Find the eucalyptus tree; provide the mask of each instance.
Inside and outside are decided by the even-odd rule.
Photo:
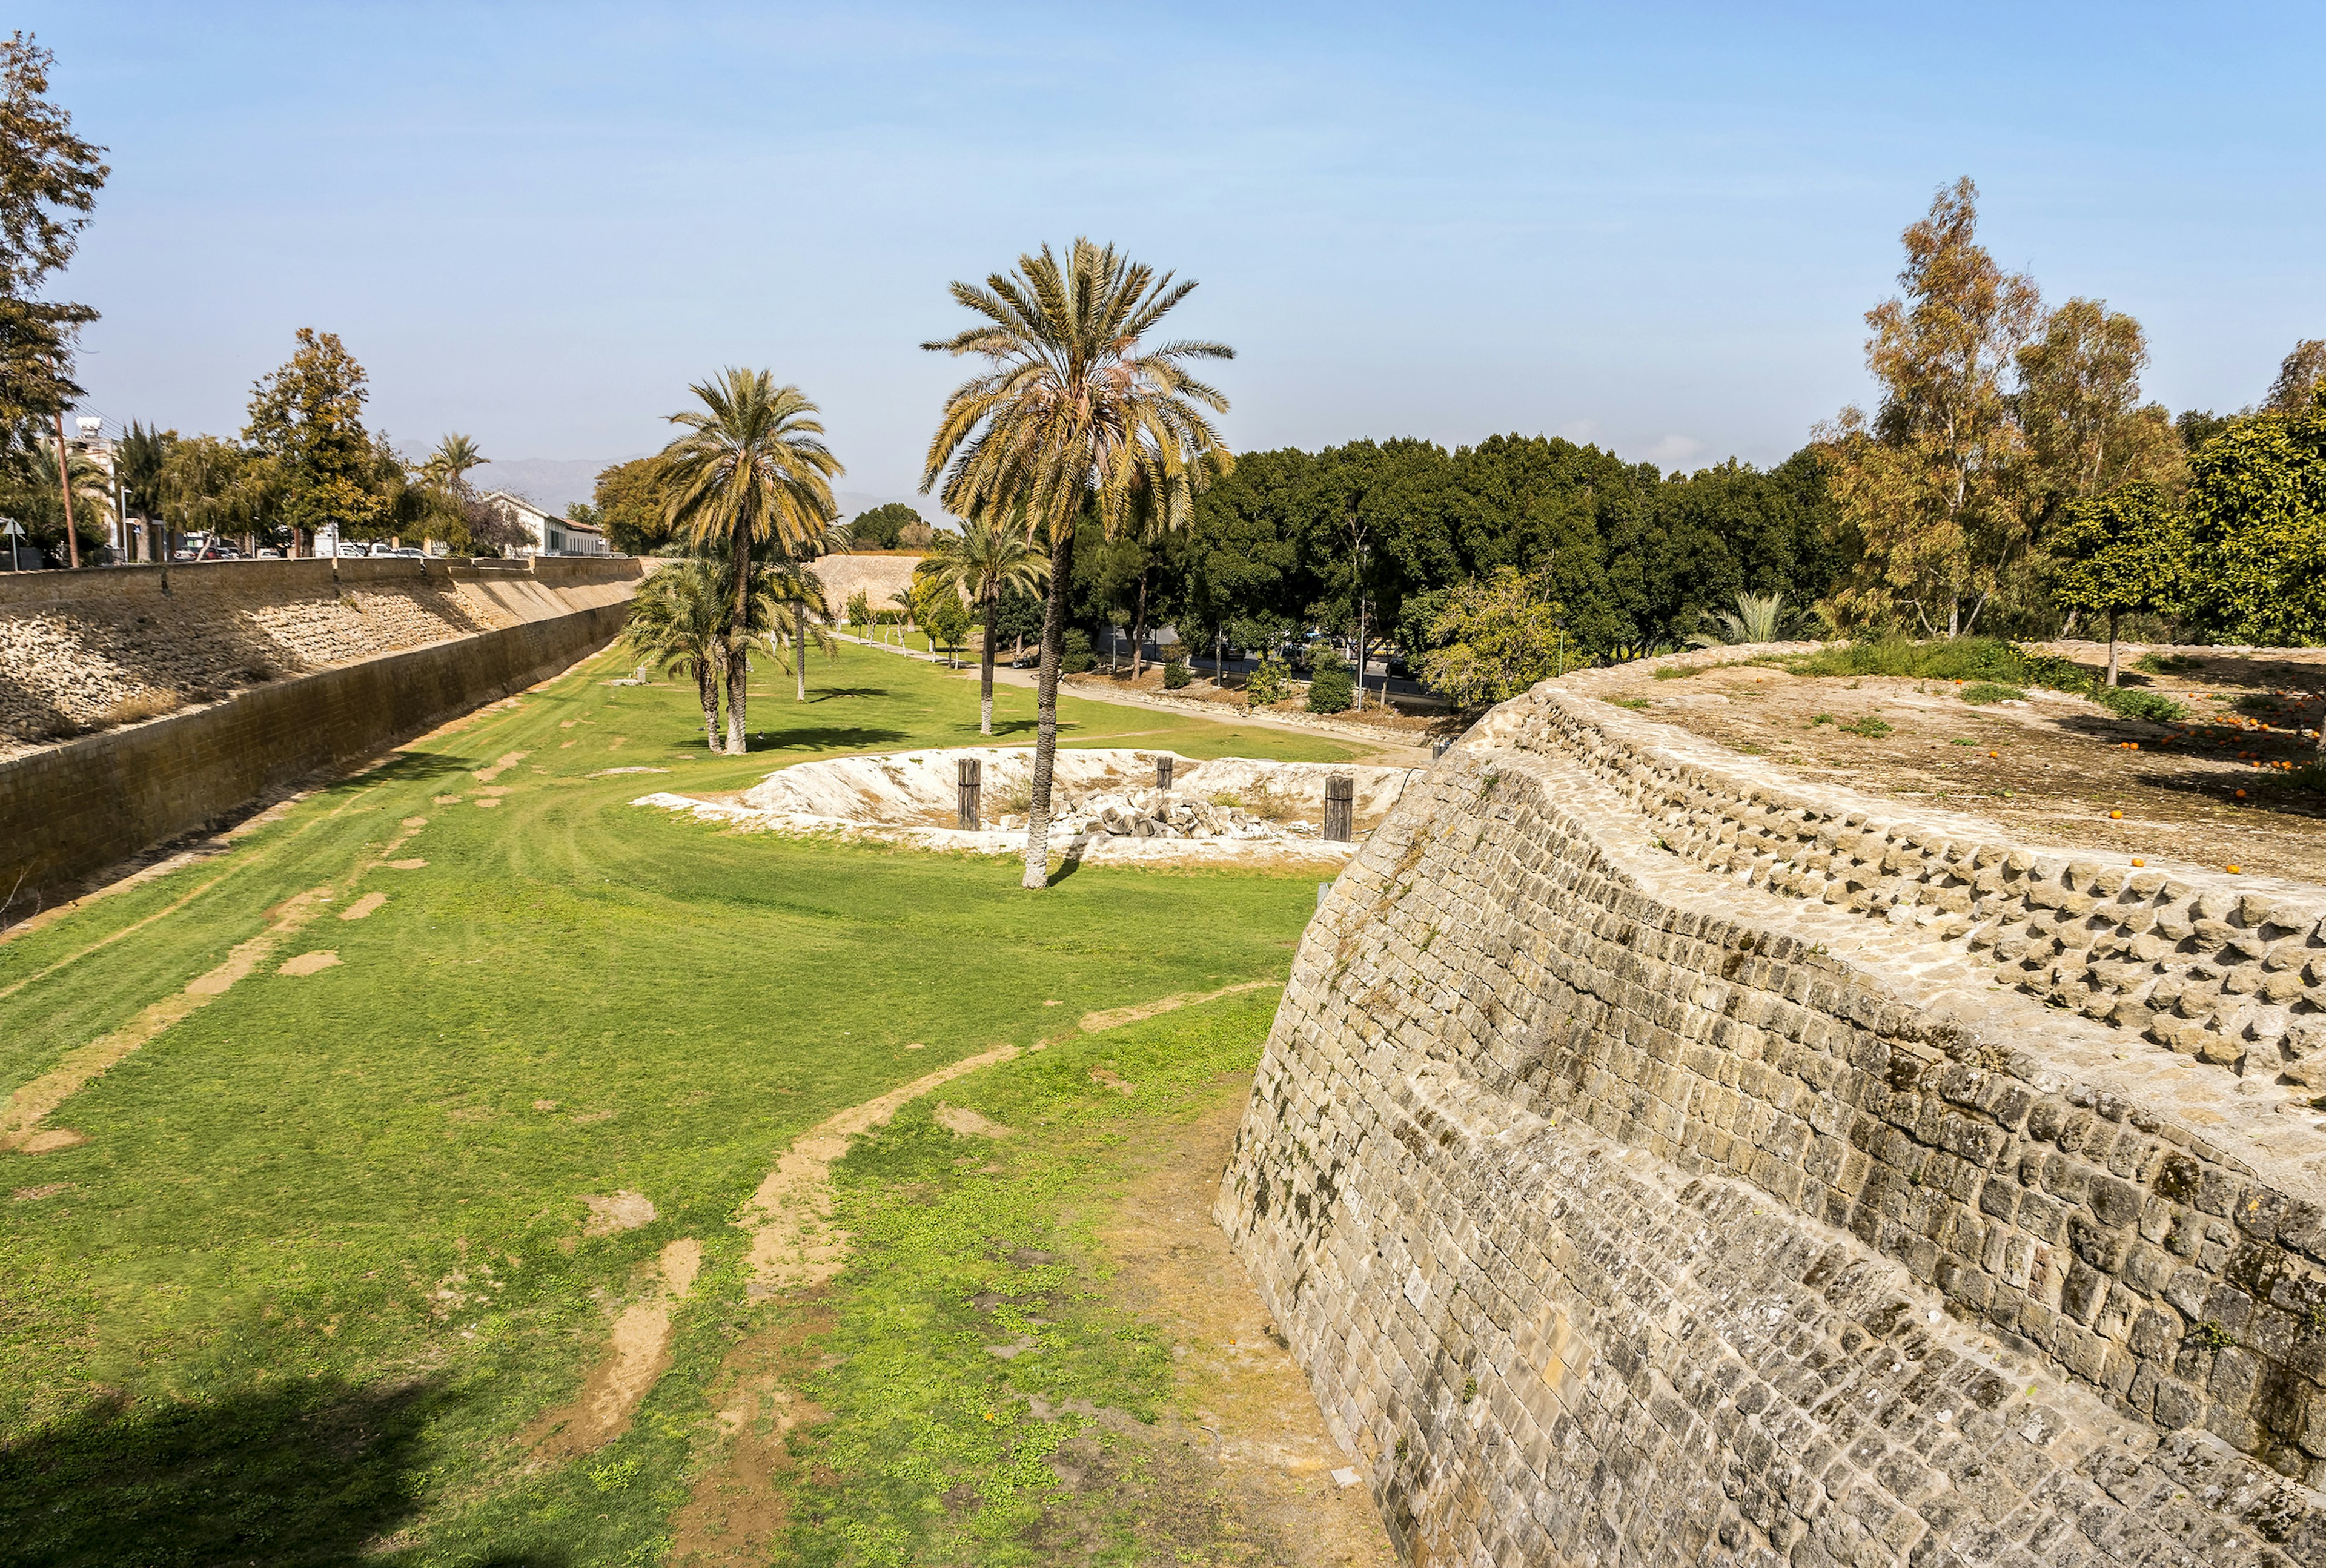
[[[1225,344],[1188,340],[1148,343],[1162,319],[1196,287],[1084,238],[1076,238],[1062,261],[1047,246],[980,285],[954,282],[952,297],[982,320],[954,336],[923,344],[928,350],[985,359],[989,367],[950,394],[926,456],[922,490],[939,487],[946,508],[963,518],[1018,512],[1029,537],[1047,529],[1051,567],[1039,664],[1037,728],[1023,886],[1047,887],[1049,804],[1056,738],[1056,692],[1075,529],[1087,507],[1106,536],[1118,535],[1146,506],[1163,528],[1185,526],[1195,494],[1233,460],[1204,412],[1225,413],[1227,398],[1189,373],[1188,361],[1233,357]]]
[[[916,567],[916,575],[961,595],[978,609],[982,629],[981,658],[981,734],[991,737],[997,608],[1006,590],[1037,591],[1047,584],[1051,563],[1015,517],[991,512],[968,520],[959,533],[941,533],[934,539],[931,551]]]
[[[730,367],[716,379],[691,387],[703,406],[669,416],[686,431],[660,453],[656,468],[671,526],[698,551],[723,543],[736,568],[732,582],[734,622],[746,624],[753,546],[768,542],[787,554],[823,533],[835,515],[829,480],[845,471],[823,441],[817,407],[795,385],[777,385],[770,372]],[[747,749],[748,639],[730,639],[727,665],[727,751],[740,755]]]

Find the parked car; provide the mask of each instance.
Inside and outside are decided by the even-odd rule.
[[[280,549],[273,546],[262,546],[256,552],[256,559],[284,559],[284,554]]]

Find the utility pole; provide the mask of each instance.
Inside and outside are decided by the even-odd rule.
[[[1354,546],[1353,556],[1353,596],[1357,601],[1359,622],[1356,653],[1355,707],[1361,713],[1363,706],[1363,684],[1366,648],[1365,608],[1363,584],[1364,549],[1363,531],[1353,506],[1346,514]]]

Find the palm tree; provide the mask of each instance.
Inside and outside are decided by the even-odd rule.
[[[1035,591],[1047,582],[1050,562],[1014,520],[996,512],[968,519],[960,533],[938,533],[929,552],[916,565],[916,575],[960,594],[982,611],[982,645],[981,659],[981,734],[992,736],[992,698],[995,661],[995,618],[1000,598],[1006,589]]]
[[[647,578],[637,590],[621,639],[630,650],[653,662],[665,673],[694,678],[702,709],[707,746],[714,752],[720,750],[718,673],[724,662],[732,603],[724,564],[713,559],[693,558],[668,564]]]
[[[442,438],[436,449],[422,465],[421,473],[425,479],[456,495],[468,488],[467,474],[476,467],[488,465],[491,460],[484,458],[476,443],[466,434],[450,433]]]
[[[1735,597],[1735,612],[1721,611],[1714,614],[1719,628],[1700,630],[1687,638],[1687,645],[1699,648],[1772,643],[1785,640],[1787,633],[1798,628],[1799,614],[1787,611],[1782,591],[1761,596],[1741,591]]]
[[[688,431],[659,454],[657,477],[666,488],[669,522],[698,550],[723,543],[739,568],[732,583],[735,623],[746,623],[752,545],[771,539],[787,553],[827,526],[835,514],[829,480],[845,471],[823,442],[817,407],[795,385],[777,386],[769,372],[729,368],[719,379],[691,387],[704,406],[669,416]],[[740,755],[747,750],[748,638],[730,638],[727,682],[728,752]]]
[[[82,525],[111,512],[110,476],[85,454],[67,449],[65,473],[70,476],[74,512],[69,516],[63,502],[65,481],[60,477],[59,449],[43,438],[26,441],[15,456],[22,471],[10,477],[5,507],[30,536],[56,537],[59,550],[68,561],[78,561],[79,537]],[[102,530],[91,524],[91,532],[102,538]]]
[[[1020,257],[1016,273],[990,274],[983,287],[955,282],[951,295],[983,320],[950,339],[924,343],[925,349],[986,358],[991,367],[951,394],[928,451],[921,489],[926,494],[942,478],[946,508],[963,518],[1019,511],[1028,535],[1048,531],[1050,574],[1040,656],[1036,753],[1023,886],[1047,886],[1049,801],[1056,738],[1056,690],[1075,524],[1087,506],[1108,538],[1118,534],[1143,497],[1166,527],[1185,524],[1195,492],[1233,462],[1204,411],[1226,412],[1225,396],[1187,374],[1186,360],[1233,358],[1223,344],[1181,340],[1149,348],[1142,342],[1194,286],[1079,237],[1062,264],[1048,247]]]

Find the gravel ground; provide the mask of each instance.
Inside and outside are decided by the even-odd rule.
[[[2036,690],[2022,700],[1972,705],[1957,682],[1869,677],[1798,677],[1774,667],[1738,663],[1661,680],[1646,663],[1587,673],[1568,683],[1745,754],[1766,756],[1800,775],[1901,801],[1930,801],[1993,819],[2025,838],[2135,858],[2154,856],[2317,882],[2326,881],[2326,789],[2287,768],[2316,760],[2314,735],[2326,702],[2326,651],[2122,647],[2126,682],[2179,700],[2190,719],[2169,725],[2122,719],[2086,699]],[[2105,648],[2069,642],[2042,648],[2103,671]],[[2127,667],[2145,653],[2172,661],[2162,673],[2141,673]]]

